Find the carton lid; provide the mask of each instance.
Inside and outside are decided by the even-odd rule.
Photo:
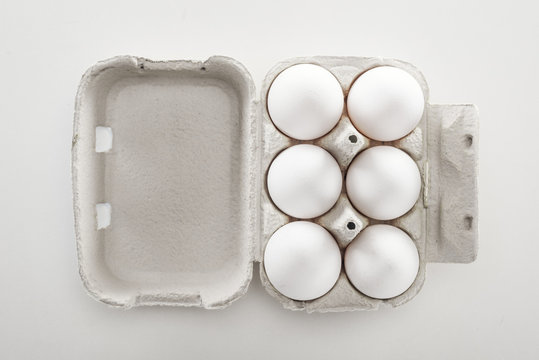
[[[258,128],[256,114],[255,86],[247,70],[235,60],[224,57],[213,57],[204,62],[182,61],[155,62],[133,56],[121,56],[100,62],[88,70],[82,79],[76,101],[72,158],[74,204],[77,244],[81,277],[89,293],[99,300],[114,306],[127,307],[136,305],[171,304],[217,308],[225,306],[245,293],[252,276],[252,266],[256,234],[258,186],[257,147]]]

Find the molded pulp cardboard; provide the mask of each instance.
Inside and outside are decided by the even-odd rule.
[[[256,99],[255,86],[247,70],[235,60],[224,57],[212,57],[205,61],[153,61],[133,56],[121,56],[100,62],[88,70],[82,78],[76,101],[72,157],[74,208],[80,274],[85,287],[93,297],[110,305],[127,308],[140,305],[171,305],[196,306],[212,309],[225,307],[245,293],[252,277],[253,261],[261,262],[260,274],[264,288],[287,308],[321,312],[376,309],[382,304],[396,306],[408,301],[418,293],[425,279],[426,263],[431,262],[472,262],[477,254],[477,161],[478,115],[474,105],[433,105],[428,103],[428,86],[421,73],[410,64],[392,59],[353,57],[320,57],[296,58],[281,62],[269,71],[262,85],[260,101]],[[357,131],[347,116],[346,107],[337,126],[325,136],[311,141],[289,139],[274,127],[266,110],[266,96],[273,79],[284,69],[299,62],[317,64],[332,72],[342,85],[345,96],[354,80],[365,71],[380,65],[397,66],[409,72],[422,86],[426,103],[422,120],[414,131],[402,139],[387,143],[405,151],[416,161],[422,176],[422,193],[414,208],[402,217],[386,222],[404,229],[414,240],[420,256],[420,272],[410,288],[398,297],[386,300],[373,299],[360,293],[349,283],[343,268],[339,280],[329,293],[313,301],[295,301],[282,296],[272,286],[264,273],[263,250],[271,234],[281,226],[294,220],[277,209],[267,194],[265,176],[270,163],[280,151],[297,143],[313,143],[326,149],[336,158],[345,176],[347,166],[360,151],[381,143],[367,138]],[[365,226],[379,222],[361,215],[350,205],[344,189],[337,203],[329,212],[312,220],[330,230],[343,251]],[[346,227],[350,221],[356,225],[353,230]]]

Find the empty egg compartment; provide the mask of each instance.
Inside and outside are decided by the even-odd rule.
[[[285,149],[298,144],[313,144],[323,148],[333,155],[340,167],[344,177],[351,162],[361,151],[379,145],[390,145],[405,151],[416,163],[423,179],[426,173],[425,166],[427,160],[426,149],[428,87],[421,73],[411,65],[400,61],[374,58],[329,57],[313,57],[292,59],[278,64],[268,74],[264,82],[261,93],[262,142],[263,147],[261,168],[267,171],[277,155]],[[342,115],[336,126],[327,134],[314,140],[302,141],[286,136],[276,127],[271,118],[266,103],[267,95],[275,78],[284,70],[294,65],[304,63],[319,65],[332,73],[338,80],[342,87],[345,98],[355,80],[366,71],[379,66],[393,66],[407,71],[420,84],[425,102],[425,109],[418,125],[410,134],[396,141],[382,142],[369,139],[358,131],[350,121],[345,104]],[[388,299],[374,299],[359,292],[349,281],[343,265],[339,277],[333,288],[326,294],[316,299],[307,301],[299,301],[288,298],[274,288],[266,275],[263,262],[265,245],[275,231],[287,223],[298,220],[282,212],[273,202],[266,187],[261,193],[261,244],[258,258],[261,262],[260,273],[264,285],[269,293],[275,297],[288,309],[325,312],[332,311],[377,309],[381,304],[387,303],[392,306],[398,306],[412,299],[419,291],[425,279],[426,261],[426,210],[423,202],[425,189],[423,185],[418,200],[411,210],[402,216],[390,221],[380,221],[369,218],[358,212],[350,202],[346,194],[346,188],[343,181],[342,192],[336,204],[326,213],[310,220],[324,227],[333,235],[339,246],[343,255],[348,244],[368,225],[383,223],[395,226],[405,231],[413,239],[418,251],[420,262],[418,274],[412,285],[401,295]]]

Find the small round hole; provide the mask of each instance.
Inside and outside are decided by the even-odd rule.
[[[348,222],[347,224],[347,228],[350,230],[354,230],[356,227],[355,223],[353,222]]]
[[[348,138],[351,143],[357,143],[358,139],[356,135],[350,135]]]

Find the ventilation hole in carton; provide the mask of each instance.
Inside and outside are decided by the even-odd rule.
[[[204,66],[199,69],[202,71],[206,71],[206,66],[205,68]]]
[[[97,228],[98,230],[107,228],[110,225],[111,221],[111,205],[108,203],[100,203],[96,204],[96,210]]]
[[[466,135],[465,138],[465,143],[467,147],[471,147],[473,143],[473,136],[471,135]]]
[[[349,230],[354,230],[356,228],[356,224],[353,222],[351,221],[346,224],[348,225],[346,225]]]
[[[139,68],[142,70],[146,69],[145,68],[145,66],[143,62],[142,61],[139,65]]]
[[[96,129],[96,135],[95,150],[97,153],[108,152],[112,148],[112,144],[113,136],[112,130],[110,127],[106,127],[98,126]]]
[[[464,218],[465,228],[466,230],[470,230],[472,229],[473,221],[473,217],[471,216],[467,216]]]
[[[351,143],[357,143],[358,139],[356,135],[350,135],[348,138]]]

